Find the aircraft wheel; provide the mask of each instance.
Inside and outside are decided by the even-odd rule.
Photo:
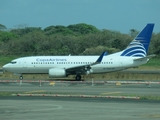
[[[23,76],[20,76],[19,79],[22,80],[23,80]]]
[[[78,81],[81,81],[81,75],[77,75],[75,79]]]

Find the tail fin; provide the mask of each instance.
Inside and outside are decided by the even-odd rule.
[[[153,27],[154,29],[154,24],[147,24],[145,28],[140,32],[128,46],[123,52],[122,50],[122,54],[119,56],[124,56],[139,57],[145,57],[147,55],[148,49],[150,42],[150,40],[152,35]]]

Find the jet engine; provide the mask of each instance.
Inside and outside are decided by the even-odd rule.
[[[89,70],[87,70],[86,73],[87,75],[93,73],[93,70],[91,69]]]
[[[66,77],[66,73],[65,69],[59,68],[52,68],[50,69],[49,70],[49,77]]]

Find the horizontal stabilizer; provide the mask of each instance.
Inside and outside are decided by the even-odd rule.
[[[153,55],[149,55],[145,57],[141,58],[134,59],[134,61],[139,61],[149,59],[156,56],[154,53]]]

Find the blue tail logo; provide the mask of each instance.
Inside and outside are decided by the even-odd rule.
[[[147,55],[148,49],[150,42],[150,40],[152,35],[153,27],[154,29],[154,24],[147,24],[146,26],[135,38],[122,53],[121,56],[125,56],[138,57],[145,57]]]

